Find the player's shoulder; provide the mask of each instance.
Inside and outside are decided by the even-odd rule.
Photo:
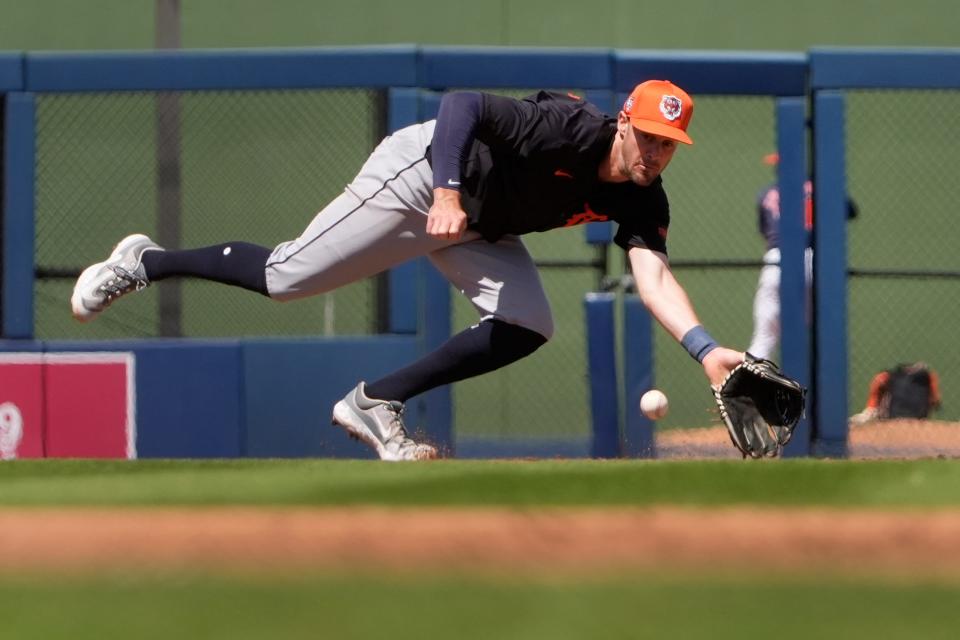
[[[582,103],[586,101],[580,96],[571,92],[564,92],[548,90],[540,90],[524,98],[539,103],[544,102],[575,103]]]
[[[558,110],[571,113],[579,112],[602,119],[606,116],[593,104],[581,96],[572,92],[565,92],[546,90],[542,90],[523,98],[543,109],[552,110]]]

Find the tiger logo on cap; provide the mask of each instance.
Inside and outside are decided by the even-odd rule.
[[[682,112],[682,102],[678,97],[671,95],[663,95],[659,105],[659,110],[668,121],[673,121],[679,118]]]

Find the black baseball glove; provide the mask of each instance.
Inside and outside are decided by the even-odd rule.
[[[733,369],[721,385],[712,390],[733,445],[747,458],[777,457],[792,436],[794,428],[804,413],[806,389],[796,381],[784,375],[773,361],[757,358],[747,352],[745,361]]]

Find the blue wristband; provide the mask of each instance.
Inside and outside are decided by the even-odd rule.
[[[701,363],[707,354],[719,346],[702,325],[697,325],[689,330],[682,338],[681,344],[695,360]]]

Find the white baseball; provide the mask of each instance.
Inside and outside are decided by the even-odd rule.
[[[643,394],[640,401],[640,408],[644,415],[653,420],[657,420],[664,417],[667,413],[669,408],[668,400],[665,394],[661,391],[656,389],[652,389]]]

